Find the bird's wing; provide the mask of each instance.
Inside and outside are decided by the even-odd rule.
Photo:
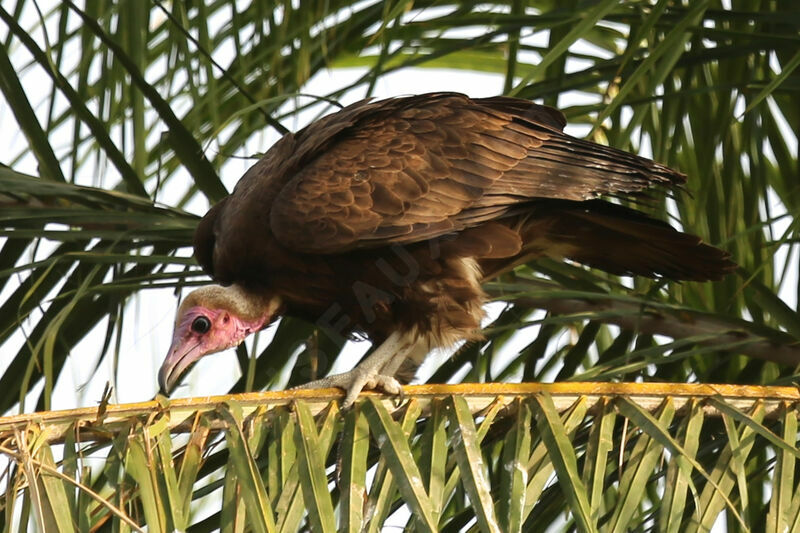
[[[337,129],[335,141],[316,142],[321,148],[306,156],[273,199],[269,222],[273,234],[286,248],[306,253],[337,253],[355,249],[418,242],[458,231],[513,213],[524,202],[538,198],[585,200],[605,194],[637,192],[658,184],[675,185],[684,182],[683,175],[650,161],[618,150],[573,138],[561,132],[565,119],[558,111],[522,100],[503,97],[472,99],[457,94],[438,94],[383,101],[387,107]],[[312,125],[303,135],[327,138]]]

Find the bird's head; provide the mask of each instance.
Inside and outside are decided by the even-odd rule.
[[[178,310],[170,350],[159,371],[159,384],[163,394],[169,394],[175,385],[193,364],[203,356],[221,351],[238,345],[249,335],[268,325],[276,318],[282,306],[280,297],[276,295],[253,294],[236,285],[225,287],[212,285],[199,288],[188,295],[181,304]]]

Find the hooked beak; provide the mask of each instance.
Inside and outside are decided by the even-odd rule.
[[[202,344],[198,342],[193,343],[189,347],[179,338],[175,339],[168,355],[165,359],[160,369],[158,378],[160,389],[163,394],[168,396],[176,385],[191,366],[205,354],[202,350]]]

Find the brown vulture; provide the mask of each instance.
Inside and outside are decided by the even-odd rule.
[[[191,292],[179,307],[172,344],[158,376],[162,390],[168,393],[190,366],[202,356],[238,345],[246,337],[285,313],[312,321],[323,319],[349,333],[366,334],[378,347],[351,372],[325,378],[310,385],[344,387],[348,405],[365,386],[395,393],[402,391],[394,375],[401,364],[420,363],[433,348],[450,346],[460,340],[479,338],[485,296],[480,283],[523,262],[542,256],[564,258],[620,275],[639,275],[680,280],[717,280],[734,268],[727,254],[640,212],[597,197],[621,198],[656,187],[668,189],[683,185],[686,176],[650,160],[563,134],[566,119],[558,110],[511,97],[472,98],[454,93],[436,93],[374,101],[362,100],[282,138],[240,179],[232,194],[213,206],[200,222],[193,239],[196,259],[219,284]]]

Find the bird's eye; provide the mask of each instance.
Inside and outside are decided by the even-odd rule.
[[[211,323],[209,319],[205,316],[199,316],[192,321],[191,330],[197,333],[204,334],[208,332],[211,327]]]

